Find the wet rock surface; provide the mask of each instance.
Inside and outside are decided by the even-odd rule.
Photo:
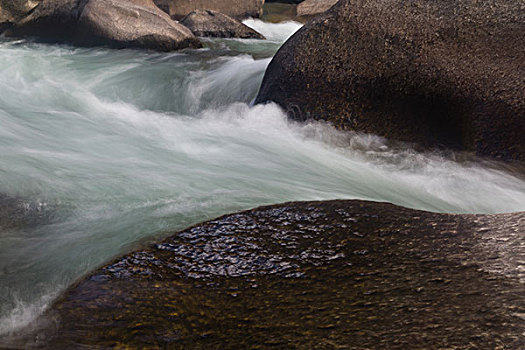
[[[204,37],[238,38],[242,38],[265,39],[264,36],[251,28],[236,20],[228,16],[218,12],[209,10],[197,10],[192,12],[179,21],[180,23],[190,29],[194,35]]]
[[[416,143],[428,147],[442,147],[471,150],[481,155],[507,159],[525,159],[525,78],[525,48],[522,43],[525,36],[525,9],[522,1],[514,0],[477,1],[473,0],[448,1],[342,0],[328,11],[309,22],[283,45],[268,67],[256,103],[271,101],[279,103],[294,120],[324,120],[343,130],[355,130],[381,135],[391,139]]]
[[[384,203],[356,201],[290,203],[260,208],[215,219],[180,232],[165,240],[117,259],[88,276],[69,289],[40,320],[45,327],[25,341],[24,345],[38,344],[45,348],[124,347],[215,349],[274,348],[299,349],[435,349],[440,348],[463,349],[485,348],[496,349],[523,349],[525,345],[525,213],[493,215],[459,215],[437,214],[408,209]]]

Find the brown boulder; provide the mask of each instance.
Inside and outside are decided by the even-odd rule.
[[[0,0],[0,23],[8,22],[12,23],[27,15],[30,11],[38,5],[38,1],[34,0]]]
[[[403,141],[416,142],[425,146],[441,145],[474,151],[478,154],[508,159],[525,159],[525,48],[525,9],[521,0],[494,0],[486,2],[471,0],[402,1],[341,0],[338,4],[306,25],[281,48],[267,69],[257,102],[275,101],[286,109],[294,119],[325,119],[339,128],[364,131]]]
[[[195,36],[210,37],[235,38],[246,38],[265,39],[264,36],[251,28],[236,20],[224,14],[209,10],[196,10],[184,17],[180,22],[182,24],[191,30]]]
[[[525,345],[522,311],[524,307],[525,277],[521,262],[525,257],[525,213],[490,215],[461,215],[439,214],[403,208],[389,204],[359,201],[329,201],[280,204],[229,215],[186,229],[161,242],[143,248],[119,258],[82,279],[63,294],[37,323],[42,328],[19,346],[29,348],[36,344],[48,349],[97,348],[119,348],[200,349],[344,349],[523,349]]]
[[[151,0],[129,1],[105,0],[90,0],[84,9],[79,19],[75,41],[84,45],[107,45],[120,48],[125,47],[137,47],[168,51],[191,47],[200,47],[200,43],[194,36],[189,29],[174,21],[170,17],[155,6]]]
[[[45,41],[53,41],[72,40],[75,34],[77,21],[85,5],[90,0],[42,0],[25,16],[16,22],[13,28],[8,31],[7,35],[18,37],[32,36]]]
[[[262,8],[265,0],[155,0],[158,5],[162,8],[167,8],[171,17],[177,20],[181,19],[193,11],[201,9],[209,9],[229,16],[239,20],[251,17],[257,18],[261,16],[263,11]]]
[[[319,14],[325,12],[338,2],[338,0],[306,0],[302,2],[297,6],[297,16],[311,16]]]
[[[26,16],[17,22],[14,27],[7,32],[9,36],[32,36],[45,41],[65,41],[84,46],[103,45],[120,48],[129,47],[147,48],[165,51],[174,50],[189,47],[200,47],[200,43],[188,29],[173,20],[156,6],[152,0],[43,0]]]
[[[265,3],[289,4],[293,4],[295,5],[303,1],[304,0],[265,0]]]

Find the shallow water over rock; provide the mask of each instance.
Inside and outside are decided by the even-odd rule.
[[[56,209],[56,205],[52,205],[48,203],[37,200],[28,201],[26,199],[8,196],[0,193],[0,231],[14,229],[29,228],[49,223],[52,221],[53,213]]]
[[[384,203],[356,201],[286,203],[225,216],[182,231],[165,240],[122,257],[93,273],[68,290],[34,327],[40,328],[31,339],[24,339],[21,344],[38,344],[46,348],[113,347],[134,347],[215,349],[268,348],[328,349],[487,348],[523,349],[525,326],[525,276],[522,266],[525,259],[525,213],[490,215],[461,215],[437,214],[407,209]]]

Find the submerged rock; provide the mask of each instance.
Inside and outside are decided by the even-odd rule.
[[[9,196],[4,194],[0,194],[0,231],[14,229],[26,228],[51,223],[55,208],[47,203],[36,200],[25,199]]]
[[[306,0],[302,2],[297,6],[297,16],[311,16],[319,14],[325,12],[338,2],[338,0]]]
[[[118,48],[133,47],[154,49],[164,51],[174,50],[189,47],[201,47],[200,43],[187,28],[170,19],[168,15],[155,6],[152,0],[42,0],[29,14],[17,22],[7,33],[11,36],[32,36],[45,41],[64,41],[80,45],[105,45]]]
[[[525,68],[525,47],[522,42],[525,35],[525,12],[522,1],[512,0],[477,1],[471,0],[403,1],[342,0],[331,9],[308,23],[283,45],[268,67],[256,103],[274,101],[286,109],[291,117],[297,120],[315,119],[329,121],[338,128],[364,131],[403,141],[415,142],[428,147],[443,146],[475,151],[479,154],[507,159],[525,159]]]
[[[493,215],[459,215],[437,214],[398,207],[390,204],[359,201],[329,201],[321,202],[287,203],[224,216],[185,230],[161,242],[119,258],[88,276],[69,289],[40,320],[43,328],[24,345],[29,347],[35,339],[43,348],[58,349],[86,347],[179,348],[205,349],[292,348],[375,348],[379,349],[438,348],[505,348],[518,349],[524,347],[525,273],[521,265],[525,257],[525,213]]]
[[[191,30],[195,36],[210,37],[233,38],[244,38],[265,39],[264,36],[251,28],[232,18],[221,13],[209,10],[196,10],[184,17],[180,22],[182,24]]]
[[[167,8],[170,16],[178,21],[195,10],[206,9],[222,13],[238,20],[246,19],[250,17],[257,18],[262,16],[264,0],[154,0],[163,9]]]

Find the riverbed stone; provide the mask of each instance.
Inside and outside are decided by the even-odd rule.
[[[180,23],[190,29],[194,35],[204,37],[238,38],[265,39],[264,36],[251,28],[236,20],[228,16],[218,12],[210,10],[197,10],[192,12],[179,21]]]
[[[174,19],[179,20],[195,10],[200,10],[207,9],[222,13],[238,20],[249,18],[258,18],[262,15],[264,0],[155,0],[159,7],[165,9],[167,8],[170,16]]]
[[[165,13],[156,7],[152,1],[148,0],[133,1],[111,0],[90,0],[83,10],[79,19],[75,41],[84,45],[106,45],[119,48],[132,47],[148,48],[163,51],[170,51],[190,47],[196,48],[201,46],[200,42],[194,36],[189,29],[174,21]]]
[[[298,4],[305,0],[265,0],[265,3],[269,3],[286,4]]]
[[[84,7],[88,0],[41,0],[24,16],[18,19],[10,29],[6,32],[8,36],[21,37],[32,36],[44,41],[53,41],[71,40],[75,35],[77,21]]]
[[[8,36],[22,37],[29,36],[45,41],[57,42],[66,42],[84,46],[104,45],[119,48],[132,47],[153,49],[163,51],[175,50],[188,47],[201,47],[200,43],[188,29],[173,20],[156,6],[152,0],[42,0],[29,14],[15,23],[14,27],[7,31]]]
[[[518,0],[502,0],[482,1],[468,0],[450,1],[342,0],[330,10],[309,22],[285,43],[273,59],[267,70],[256,103],[273,101],[281,105],[294,120],[324,120],[343,130],[356,130],[414,143],[428,147],[443,147],[473,151],[479,155],[509,159],[525,160],[525,65],[525,47],[522,42],[525,35],[525,10],[523,2]]]
[[[404,208],[385,203],[358,201],[329,201],[280,204],[228,215],[188,228],[168,238],[116,259],[82,279],[64,293],[35,325],[43,325],[40,330],[24,340],[27,347],[36,339],[43,348],[60,349],[89,347],[227,349],[270,348],[431,349],[498,348],[519,349],[524,347],[525,275],[522,265],[525,258],[525,213],[490,215],[457,215],[432,213]]]
[[[34,0],[0,0],[0,26],[4,25],[5,27],[7,23],[14,23],[25,16],[33,9],[38,5],[38,1]]]
[[[337,0],[305,0],[298,5],[296,10],[297,12],[297,16],[312,16],[317,15],[323,13],[329,9],[339,1]]]

